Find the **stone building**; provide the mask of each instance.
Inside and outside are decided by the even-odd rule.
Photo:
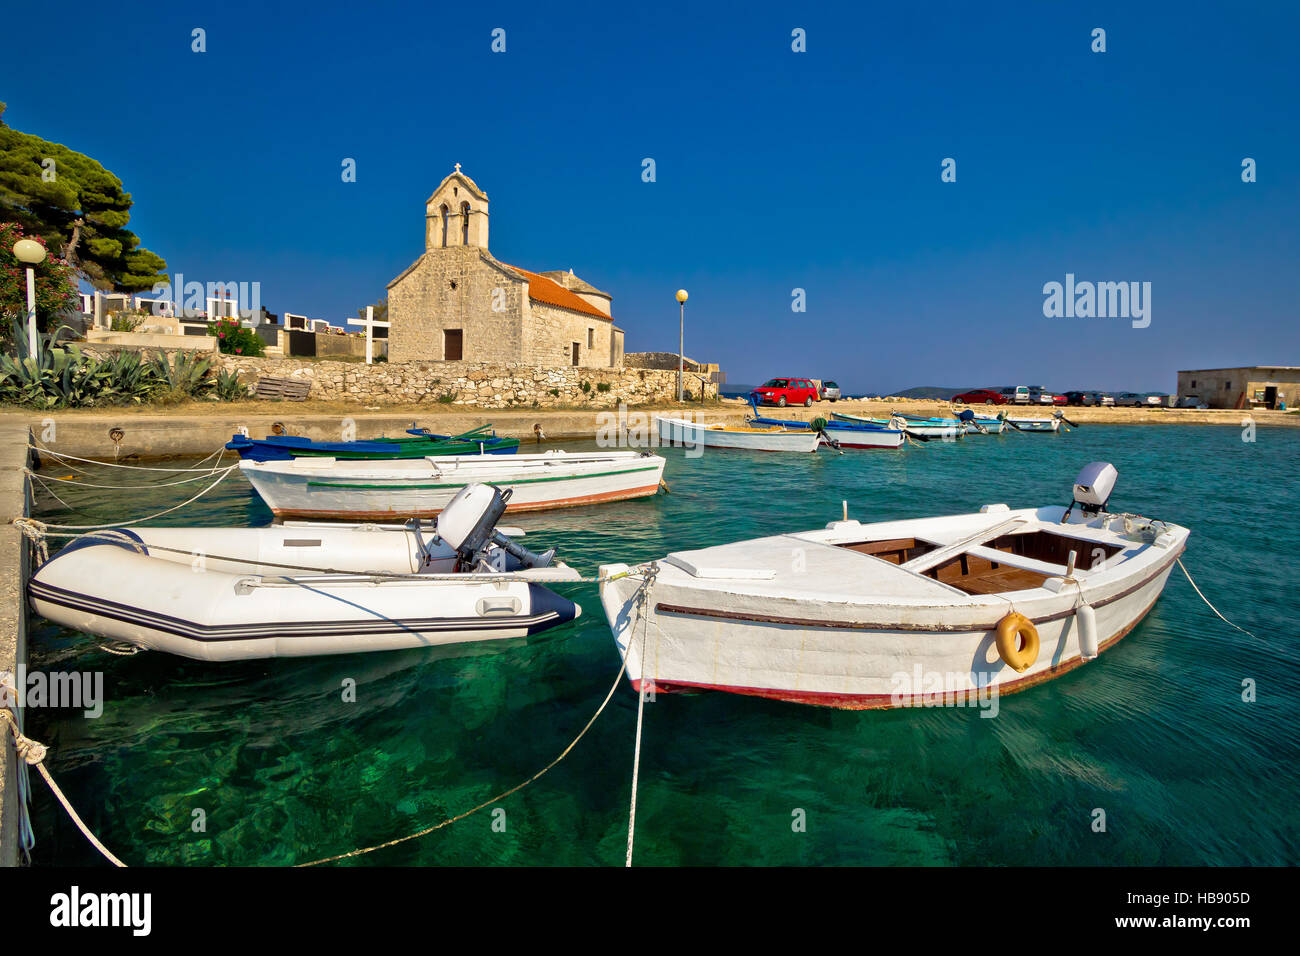
[[[388,285],[389,362],[437,360],[617,369],[623,365],[624,334],[612,321],[611,296],[577,277],[571,270],[536,273],[503,263],[492,256],[488,247],[489,201],[487,196],[457,165],[426,201],[425,253]]]
[[[1278,408],[1284,401],[1288,409],[1300,406],[1300,367],[1263,366],[1178,371],[1178,398],[1195,396],[1212,408]]]

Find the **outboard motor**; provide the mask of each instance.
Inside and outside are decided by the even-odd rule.
[[[1067,521],[1075,505],[1079,505],[1086,515],[1096,515],[1104,510],[1118,478],[1118,471],[1111,463],[1096,461],[1085,466],[1076,477],[1073,487],[1073,499],[1062,518],[1062,524]]]
[[[975,413],[969,409],[964,409],[958,413],[957,417],[964,427],[968,428],[973,427],[982,434],[987,434],[987,430],[976,421]]]
[[[554,547],[539,555],[519,545],[494,529],[504,512],[513,489],[503,491],[495,486],[473,483],[461,489],[440,513],[436,526],[439,537],[457,551],[462,569],[472,570],[485,563],[492,568],[492,552],[498,548],[516,559],[522,568],[545,568],[552,564],[555,554]]]

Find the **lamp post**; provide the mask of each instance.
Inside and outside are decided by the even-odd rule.
[[[680,307],[679,354],[679,371],[677,381],[678,400],[680,404],[683,400],[684,346],[684,307],[688,297],[687,290],[679,289],[675,295]]]
[[[45,259],[46,251],[40,243],[30,239],[20,239],[13,245],[13,252],[16,258],[26,265],[27,297],[27,319],[29,346],[29,354],[34,354],[37,350],[37,333],[35,303],[35,281],[34,266],[40,264]]]

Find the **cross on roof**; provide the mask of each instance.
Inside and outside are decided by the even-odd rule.
[[[454,163],[455,172],[459,173],[461,169],[461,164],[457,163],[455,165]]]

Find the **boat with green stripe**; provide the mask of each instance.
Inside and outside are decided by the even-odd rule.
[[[657,455],[627,451],[578,453],[553,451],[532,455],[471,455],[404,460],[342,460],[321,457],[299,458],[283,461],[242,461],[239,468],[275,515],[280,517],[390,520],[434,516],[467,484],[479,482],[513,490],[507,510],[514,512],[537,511],[646,497],[659,491],[665,460]]]

